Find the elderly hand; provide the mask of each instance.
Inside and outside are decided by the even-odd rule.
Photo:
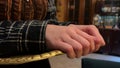
[[[46,43],[48,48],[51,49],[56,50],[60,50],[65,53],[66,53],[69,58],[78,58],[80,57],[96,51],[99,50],[100,47],[105,45],[105,41],[104,40],[100,34],[97,28],[93,25],[74,25],[72,24],[68,26],[49,25],[47,26],[46,31]]]

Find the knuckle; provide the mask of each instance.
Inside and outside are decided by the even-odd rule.
[[[89,25],[89,29],[93,29],[91,30],[95,29],[93,30],[98,30],[96,26],[94,25]]]
[[[66,49],[65,49],[67,53],[70,53],[72,50],[73,49],[72,46],[68,46],[70,47],[66,47]]]
[[[71,27],[75,27],[76,26],[72,24],[68,25]]]
[[[96,26],[94,25],[90,25],[91,28],[96,28]]]
[[[74,30],[70,27],[68,30],[68,32],[72,33],[73,31]]]
[[[90,45],[86,45],[83,47],[89,49]]]
[[[94,41],[94,38],[90,36],[87,37],[87,38],[89,42],[90,42]],[[90,44],[89,43],[89,45],[90,45]]]
[[[82,51],[83,49],[82,50],[83,47],[82,46],[79,46],[74,48],[76,51]]]
[[[83,43],[86,45],[84,46],[90,46],[90,43],[88,42]]]
[[[70,24],[69,27],[71,30],[76,29],[76,25]]]

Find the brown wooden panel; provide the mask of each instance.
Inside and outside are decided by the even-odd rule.
[[[57,12],[56,17],[57,17],[58,21],[62,22],[69,21],[77,22],[77,24],[84,24],[84,16],[85,4],[85,0],[57,0],[56,2],[57,10],[56,14]]]

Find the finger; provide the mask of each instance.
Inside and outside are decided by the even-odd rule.
[[[105,42],[103,38],[96,27],[92,26],[90,27],[89,27],[88,31],[90,35],[94,36],[95,38],[94,37],[95,45],[95,51],[98,51],[100,47],[105,45]]]
[[[66,38],[63,38],[64,42],[72,46],[77,58],[81,56],[83,51],[81,50],[83,50],[81,44],[75,40],[70,37],[71,36],[66,36]],[[88,50],[89,51],[86,47],[86,52]]]
[[[59,49],[63,52],[67,54],[67,57],[71,58],[71,59],[76,57],[76,55],[73,48],[70,44],[66,44],[68,43],[61,41],[63,42],[58,42],[58,49]]]
[[[105,42],[103,38],[99,32],[99,31],[95,26],[91,25],[86,26],[82,25],[81,26],[77,26],[77,29],[78,27],[81,31],[82,30],[87,33],[91,35],[96,37],[96,41],[95,39],[96,43],[96,44],[101,45],[103,45],[104,47],[105,43]]]
[[[90,53],[90,48],[91,50],[90,46],[90,42],[88,40],[76,33],[72,32],[73,33],[69,33],[72,39],[73,39],[79,43],[80,44],[82,44],[79,46],[82,46],[83,50],[83,55],[85,55],[89,53]],[[81,47],[79,47],[79,48],[80,48]]]
[[[78,29],[77,33],[83,37],[88,41],[89,41],[90,45],[90,52],[89,50],[90,53],[95,51],[95,46],[94,37],[89,35],[86,33],[82,31],[79,31]],[[85,41],[85,43],[86,43],[86,42]]]
[[[101,45],[96,45],[95,50],[94,52],[98,51],[100,49]]]
[[[91,26],[91,28],[89,27],[88,31],[90,35],[97,37],[95,39],[97,45],[105,45],[105,42],[102,36],[98,30],[95,26]]]

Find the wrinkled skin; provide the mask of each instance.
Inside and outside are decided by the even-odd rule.
[[[100,47],[105,45],[105,41],[104,40],[100,34],[97,28],[93,25],[76,25],[70,24],[72,25],[64,26],[52,25],[48,25],[46,29],[46,43],[48,48],[54,50],[60,50],[65,53],[66,53],[69,58],[78,58],[80,57],[96,51],[99,50]]]

